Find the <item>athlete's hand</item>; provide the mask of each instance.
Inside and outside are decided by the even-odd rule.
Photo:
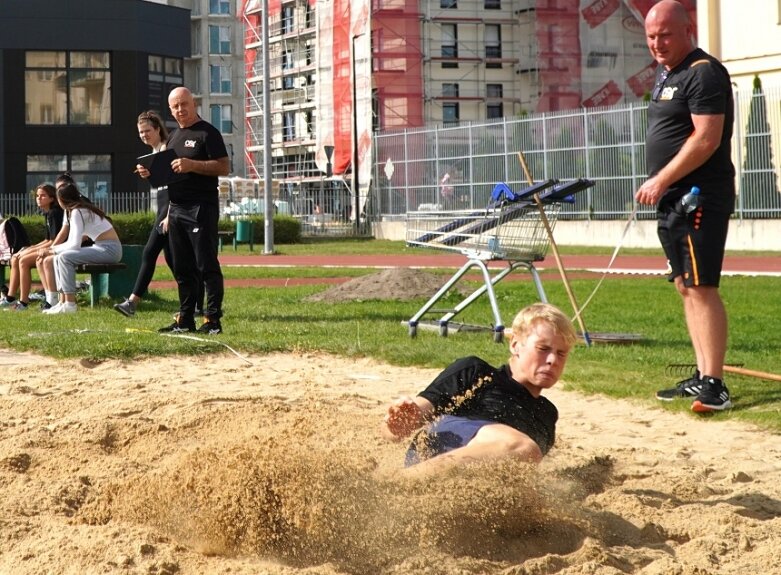
[[[422,424],[422,413],[419,407],[411,397],[402,397],[389,406],[384,422],[389,432],[395,437],[399,439],[407,437]]]

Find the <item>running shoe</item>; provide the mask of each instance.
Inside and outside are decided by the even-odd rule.
[[[4,297],[0,298],[0,307],[11,307],[14,303],[14,299],[9,300],[7,297]]]
[[[44,311],[45,311],[52,308],[50,307],[53,307],[49,302],[45,301],[43,301],[40,305],[41,310]]]
[[[136,304],[127,298],[125,301],[119,304],[116,304],[112,307],[116,310],[127,317],[134,317],[136,310]]]
[[[13,305],[9,308],[8,309],[12,311],[25,311],[29,308],[29,303],[25,303],[20,300],[16,300]]]
[[[33,301],[45,301],[46,297],[45,296],[45,291],[40,290],[42,291],[32,292],[29,295],[29,299]]]
[[[158,332],[163,333],[179,333],[196,332],[196,327],[193,319],[188,322],[181,322],[177,316],[171,325],[159,329]]]
[[[698,370],[692,376],[686,379],[679,381],[674,388],[665,389],[656,392],[656,399],[663,401],[670,401],[682,398],[694,398],[702,391],[703,386]]]
[[[58,302],[58,303],[54,305],[44,309],[42,309],[42,313],[47,314],[49,314],[53,312],[51,311],[57,309],[62,306],[62,302]]]
[[[53,307],[48,310],[46,310],[42,313],[47,313],[51,315],[58,314],[66,314],[75,313],[78,311],[78,307],[76,303],[68,302],[63,302],[57,306]]]
[[[710,377],[706,377],[702,381],[704,387],[693,402],[691,409],[696,412],[703,413],[726,410],[732,408],[729,391],[721,380]]]
[[[222,333],[221,321],[217,320],[212,320],[206,317],[203,323],[197,331],[204,334],[215,335]]]

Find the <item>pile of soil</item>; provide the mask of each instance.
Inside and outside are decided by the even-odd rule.
[[[383,300],[407,300],[432,296],[446,283],[447,278],[420,269],[402,268],[389,268],[376,273],[356,278],[308,297],[305,301],[314,302],[324,302],[329,303],[347,301]],[[458,286],[452,288],[457,290]]]

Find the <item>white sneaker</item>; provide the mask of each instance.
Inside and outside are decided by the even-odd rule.
[[[42,312],[44,314],[50,314],[59,309],[63,304],[62,302],[59,302],[47,309],[43,309]]]
[[[54,314],[75,313],[77,312],[78,308],[76,303],[64,302],[53,308],[44,311],[44,313]]]

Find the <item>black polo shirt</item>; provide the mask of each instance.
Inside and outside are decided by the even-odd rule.
[[[693,51],[677,66],[668,72],[661,89],[655,92],[648,108],[648,130],[646,138],[646,157],[649,176],[653,176],[671,161],[694,131],[691,115],[725,115],[724,128],[719,147],[705,163],[673,184],[663,198],[662,202],[675,201],[694,186],[699,186],[704,204],[713,209],[733,211],[735,196],[734,176],[735,170],[731,158],[731,141],[734,119],[734,110],[732,88],[729,73],[719,61],[698,48]],[[657,84],[665,70],[660,65],[657,71]]]

